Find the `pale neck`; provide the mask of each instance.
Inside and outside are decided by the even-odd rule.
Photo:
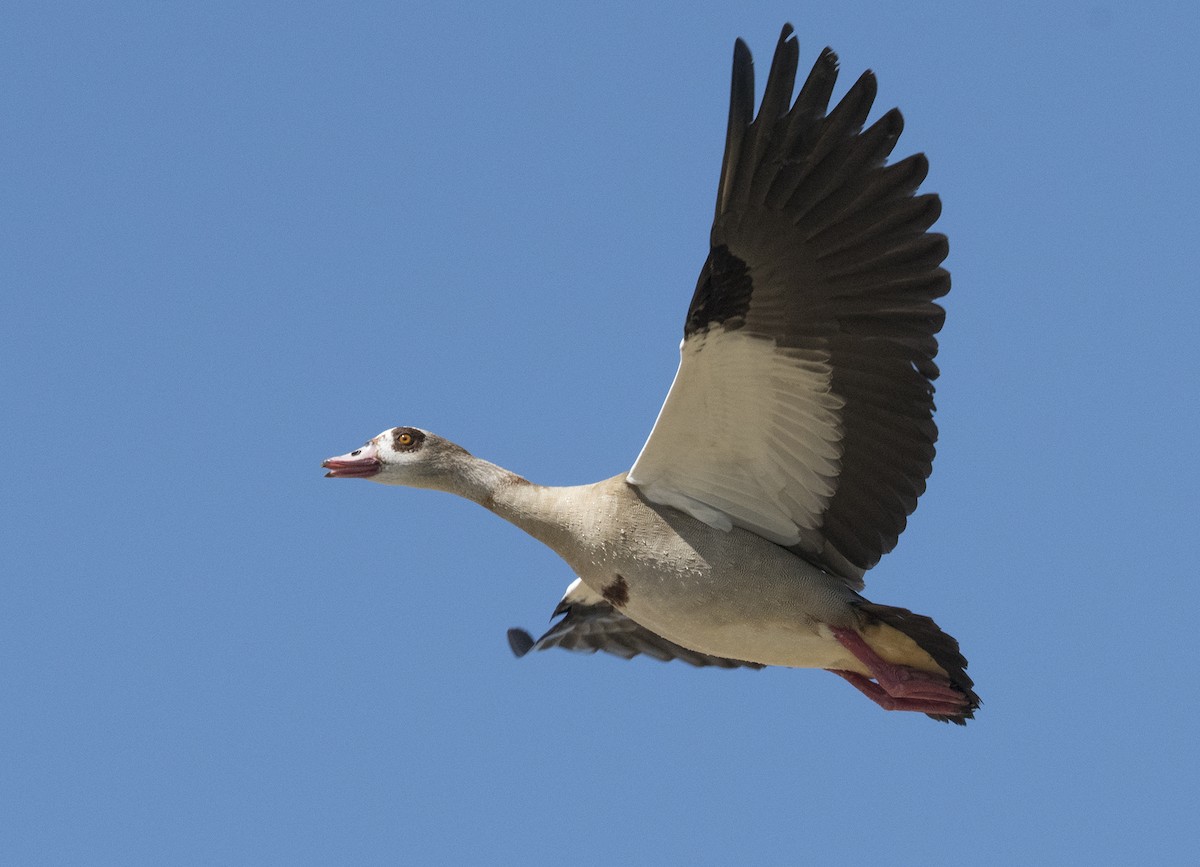
[[[475,502],[494,510],[492,503],[496,497],[511,487],[531,484],[526,480],[514,473],[480,458],[460,452],[460,458],[456,458],[452,469],[437,477],[437,487]]]
[[[565,516],[560,513],[554,493],[557,489],[534,484],[517,474],[477,457],[467,456],[452,472],[442,479],[446,491],[456,494],[479,504],[533,536],[553,547],[557,536],[562,533]]]

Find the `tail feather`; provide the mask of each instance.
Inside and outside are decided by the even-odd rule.
[[[970,701],[970,710],[962,716],[956,717],[928,714],[932,719],[964,725],[967,719],[973,719],[974,711],[981,705],[981,700],[973,690],[974,682],[966,672],[968,663],[960,650],[957,640],[940,628],[932,618],[898,607],[883,605],[864,600],[856,606],[865,613],[909,637],[945,671],[952,684],[964,693]]]

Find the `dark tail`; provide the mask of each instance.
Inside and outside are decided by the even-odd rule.
[[[945,671],[952,684],[969,698],[970,710],[962,716],[927,715],[934,719],[964,725],[966,720],[973,719],[974,712],[982,703],[973,689],[973,682],[966,672],[968,662],[961,652],[957,640],[939,628],[932,618],[902,608],[878,604],[864,600],[856,604],[860,610],[909,637]]]

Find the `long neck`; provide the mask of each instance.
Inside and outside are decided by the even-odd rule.
[[[437,474],[436,487],[473,501],[495,512],[498,499],[504,499],[505,493],[516,487],[531,486],[530,482],[518,475],[487,461],[465,453],[460,453],[451,471]]]
[[[564,515],[558,507],[558,489],[537,485],[514,473],[480,458],[469,456],[455,467],[455,471],[439,480],[442,489],[478,503],[536,538],[552,546],[564,530]]]

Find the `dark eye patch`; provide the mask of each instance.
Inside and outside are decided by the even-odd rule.
[[[402,427],[394,429],[393,436],[393,448],[397,451],[414,451],[420,448],[423,443],[426,435],[421,431],[415,428],[407,427]]]

